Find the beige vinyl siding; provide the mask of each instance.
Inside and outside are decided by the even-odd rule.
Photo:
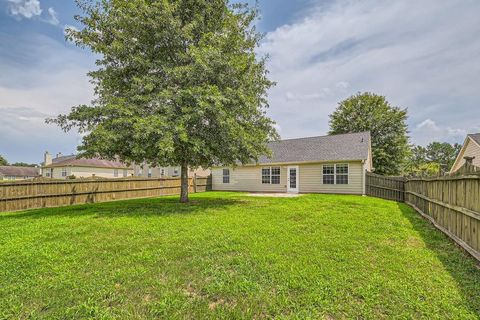
[[[280,184],[262,184],[261,176],[261,169],[269,166],[246,166],[242,167],[230,168],[230,183],[223,184],[223,167],[215,168],[212,169],[212,186],[213,190],[224,191],[238,191],[261,192],[286,192],[287,174],[287,166],[280,166]]]
[[[299,166],[299,189],[300,193],[329,193],[352,194],[362,194],[363,186],[363,179],[362,162],[340,162],[334,162],[337,164],[349,164],[349,183],[341,185],[333,184],[323,184],[323,164],[333,164],[331,163],[325,163],[302,165]]]
[[[361,161],[350,162],[346,161],[340,161],[336,162],[327,162],[311,164],[291,164],[291,166],[299,166],[299,180],[298,185],[300,193],[330,193],[353,194],[362,194],[363,190],[363,165]],[[281,180],[279,185],[262,184],[261,177],[261,168],[269,166],[250,166],[230,168],[230,184],[223,184],[223,167],[212,168],[212,184],[213,190],[224,191],[272,192],[287,192],[287,169],[289,165],[281,165]],[[349,166],[349,184],[345,185],[323,185],[323,164],[336,164],[334,163],[343,164],[347,163]]]
[[[459,157],[460,157],[459,161],[456,163],[452,169],[452,172],[456,171],[465,164],[465,159],[463,158],[467,156],[471,157],[475,157],[475,159],[473,159],[473,164],[476,166],[480,167],[480,146],[469,138],[463,147]]]

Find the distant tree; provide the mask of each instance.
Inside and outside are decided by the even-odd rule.
[[[75,18],[83,25],[83,30],[68,29],[67,38],[81,47],[87,47],[100,56],[97,62],[99,69],[90,73],[97,97],[91,104],[74,107],[70,113],[47,121],[56,123],[66,130],[76,127],[85,134],[79,150],[81,156],[90,157],[98,155],[108,159],[118,157],[125,162],[146,163],[152,166],[181,166],[181,202],[188,202],[188,168],[209,167],[216,164],[233,165],[257,160],[263,154],[268,154],[267,141],[278,138],[273,121],[266,117],[267,91],[273,84],[268,78],[264,58],[257,58],[256,51],[262,36],[253,27],[258,11],[245,5],[229,5],[227,0],[179,0],[157,1],[134,0],[126,1],[103,0],[99,1],[80,0],[76,2],[84,15]]]
[[[8,161],[1,155],[0,156],[0,165],[3,166],[4,166],[8,165]]]
[[[38,165],[36,164],[31,164],[23,162],[16,162],[10,165],[14,166],[29,167],[34,167]]]
[[[433,162],[438,163],[442,166],[446,168],[451,168],[454,162],[462,147],[459,143],[452,144],[448,143],[432,142],[426,148],[426,160],[429,162]]]
[[[354,132],[371,131],[372,145],[373,163],[376,173],[386,175],[396,175],[400,174],[409,151],[407,126],[406,122],[407,116],[407,111],[390,105],[384,96],[368,93],[359,93],[340,102],[335,112],[330,115],[330,134],[338,134]]]

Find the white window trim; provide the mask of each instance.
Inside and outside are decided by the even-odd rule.
[[[222,183],[225,184],[230,184],[230,179],[231,175],[230,172],[230,168],[223,168],[222,171]],[[228,182],[225,182],[225,177],[228,177]],[[226,170],[228,173],[228,175],[225,175]]]
[[[281,183],[281,166],[269,166],[265,167],[261,167],[261,184],[268,184],[272,185],[272,170],[274,168],[278,168],[280,172],[279,173],[279,179],[280,179],[278,184],[273,184],[274,185],[280,185]],[[263,183],[263,169],[269,169],[269,182],[267,183]]]
[[[118,169],[114,169],[114,177],[118,177],[119,174]]]
[[[67,169],[66,167],[65,167],[61,169],[61,176],[63,177],[67,177],[68,174]]]
[[[322,177],[321,181],[323,185],[337,185],[337,169],[337,165],[347,165],[347,174],[338,174],[341,175],[346,175],[347,177],[347,184],[338,184],[339,185],[349,185],[350,183],[350,167],[349,163],[334,163],[334,164],[322,164]],[[333,175],[331,174],[324,174],[323,171],[324,166],[331,166],[333,165],[334,169],[333,177],[334,179],[334,183],[332,184],[325,184],[323,179],[325,175]]]

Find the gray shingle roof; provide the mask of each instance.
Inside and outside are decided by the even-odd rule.
[[[480,133],[475,133],[477,134],[469,134],[468,136],[472,138],[473,140],[479,144],[480,144]]]
[[[85,166],[89,167],[110,168],[129,168],[129,166],[119,161],[114,161],[97,158],[78,158],[74,155],[70,155],[68,156],[63,156],[52,159],[52,164],[45,166],[48,167],[71,166]]]
[[[10,166],[0,166],[0,174],[4,176],[28,177],[34,177],[39,176],[39,169],[34,167],[30,167]]]
[[[313,137],[283,140],[269,143],[269,147],[272,151],[272,157],[270,158],[263,156],[258,160],[258,164],[278,163],[325,161],[358,160],[366,160],[368,156],[370,141],[370,132],[362,132],[360,133],[354,133]]]

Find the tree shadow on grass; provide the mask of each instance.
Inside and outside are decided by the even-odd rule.
[[[437,229],[412,208],[406,204],[398,202],[398,206],[403,215],[409,220],[413,227],[419,234],[429,250],[435,253],[445,268],[456,282],[466,306],[476,314],[480,316],[480,264],[465,251],[454,243],[454,241]]]
[[[220,197],[209,197],[205,198],[199,197],[192,197],[189,203],[183,204],[179,203],[178,197],[160,197],[158,198],[149,198],[117,201],[98,203],[74,205],[61,207],[36,209],[20,212],[0,214],[0,221],[10,219],[38,219],[52,217],[69,217],[90,216],[114,218],[125,217],[166,216],[176,214],[190,214],[201,213],[210,210],[221,210],[231,206],[238,205],[246,201],[241,199],[228,199]]]

